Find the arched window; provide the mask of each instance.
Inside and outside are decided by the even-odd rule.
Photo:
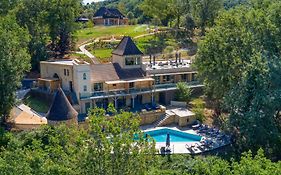
[[[86,80],[87,78],[86,73],[84,73],[83,76],[83,80]]]

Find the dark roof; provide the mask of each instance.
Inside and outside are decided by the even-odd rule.
[[[101,7],[94,15],[94,17],[97,17],[102,16],[104,18],[118,18],[122,19],[126,17],[117,9],[113,8],[111,8]]]
[[[77,118],[78,114],[78,113],[72,106],[68,100],[66,96],[61,88],[59,88],[54,97],[53,102],[46,116],[47,120],[56,121],[64,121],[69,120],[75,118]]]
[[[92,73],[92,81],[95,82],[115,81],[118,80],[125,80],[139,78],[143,78],[145,77],[145,73],[141,68],[127,69],[122,69],[118,63],[110,63],[108,64],[100,64],[92,65],[91,69]]]
[[[132,37],[126,36],[125,35],[117,47],[112,53],[113,54],[122,56],[127,55],[140,55],[144,54],[140,51],[131,38]]]
[[[119,77],[113,65],[114,64],[109,63],[107,64],[97,64],[91,65],[92,79],[93,82],[99,82],[110,81],[119,80]]]
[[[117,74],[119,78],[119,79],[123,80],[132,79],[139,78],[143,78],[145,77],[145,73],[141,68],[127,69],[122,69],[118,63],[113,63],[113,65]]]

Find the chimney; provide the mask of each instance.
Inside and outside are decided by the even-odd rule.
[[[181,53],[180,51],[178,55],[179,59],[179,63],[183,62],[182,61],[181,57]]]
[[[152,63],[152,55],[149,56],[150,62],[150,66]]]
[[[153,59],[153,64],[155,67],[156,63],[156,58],[154,54]]]
[[[176,59],[176,63],[178,63],[178,58],[179,54],[178,56],[178,50],[175,55]]]

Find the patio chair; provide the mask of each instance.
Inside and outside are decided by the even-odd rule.
[[[152,105],[152,109],[155,110],[161,109],[160,108],[160,106],[154,103]]]
[[[145,106],[144,106],[147,111],[150,111],[152,109],[150,105],[149,104],[145,104]]]

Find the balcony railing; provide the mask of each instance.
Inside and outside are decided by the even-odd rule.
[[[80,93],[80,97],[81,99],[92,98],[104,98],[111,97],[126,96],[136,94],[134,95],[149,93],[165,91],[170,90],[175,90],[176,88],[176,83],[169,83],[167,84],[160,84],[153,86],[150,88],[131,88],[127,90],[123,89],[124,90],[119,90],[101,91],[97,91],[90,93]],[[195,87],[202,86],[198,81],[195,81],[187,83],[187,85],[191,87]]]

